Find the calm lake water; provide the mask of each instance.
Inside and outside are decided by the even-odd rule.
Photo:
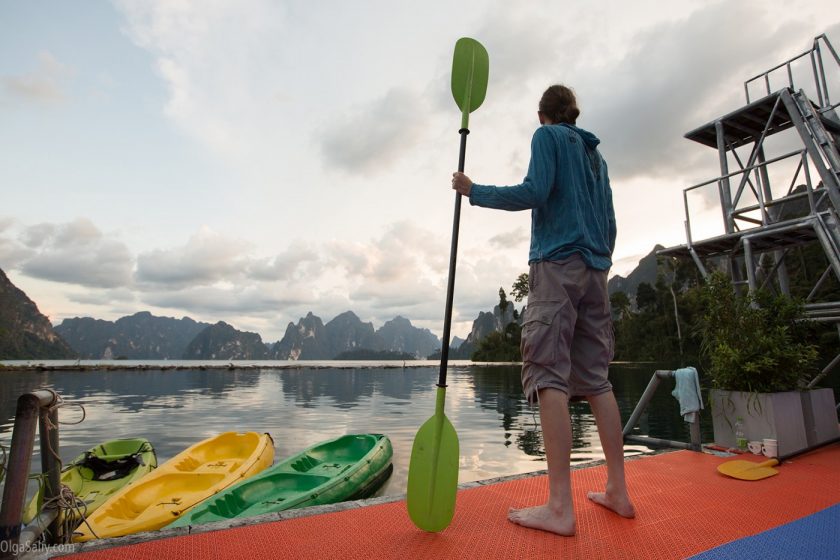
[[[86,413],[80,424],[62,424],[60,433],[61,455],[66,462],[101,441],[117,438],[146,437],[154,444],[161,463],[197,441],[227,430],[270,432],[276,445],[275,462],[316,443],[348,433],[386,433],[394,447],[394,474],[378,494],[404,494],[413,439],[420,425],[433,415],[438,366],[423,367],[345,367],[298,363],[294,369],[222,369],[79,371],[0,371],[0,443],[9,448],[16,404],[19,395],[44,386],[56,390],[67,403],[59,412],[61,422],[76,422],[82,418],[80,404]],[[460,437],[460,483],[545,469],[546,464],[537,411],[529,407],[521,390],[519,366],[454,365],[447,373],[446,413]],[[656,437],[688,441],[687,429],[679,414],[677,401],[670,395],[674,382],[663,383],[641,423],[642,432]],[[630,415],[656,368],[650,364],[624,365],[612,365],[610,374],[624,422]],[[580,462],[604,458],[591,413],[587,403],[575,403],[571,406],[574,438],[573,461]],[[703,441],[711,441],[711,420],[704,417]],[[626,445],[626,455],[651,451],[643,446]],[[33,457],[33,471],[40,470],[40,459]]]

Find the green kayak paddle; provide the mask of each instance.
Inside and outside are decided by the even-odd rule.
[[[459,465],[459,445],[457,433],[444,412],[444,408],[453,301],[461,201],[461,195],[456,193],[440,368],[434,415],[421,426],[414,440],[410,462],[407,487],[407,509],[412,522],[420,529],[430,532],[440,532],[449,525],[454,515]],[[460,150],[458,170],[463,173],[468,129],[469,114],[480,106],[484,100],[488,81],[489,61],[486,49],[476,40],[469,38],[461,38],[456,43],[453,60],[451,84],[453,96],[462,114],[460,133]]]

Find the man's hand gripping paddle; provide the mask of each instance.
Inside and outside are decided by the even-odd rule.
[[[437,386],[435,414],[422,425],[414,439],[409,469],[407,492],[407,507],[410,518],[418,528],[431,532],[440,532],[449,525],[454,515],[458,479],[459,459],[459,446],[457,434],[451,423],[444,413],[444,408],[456,264],[461,202],[461,195],[456,192],[441,359],[439,379]],[[484,100],[488,81],[489,61],[487,51],[480,43],[470,38],[461,38],[456,43],[453,60],[451,83],[453,96],[462,114],[460,133],[460,150],[458,170],[463,173],[468,129],[469,114],[480,106]]]

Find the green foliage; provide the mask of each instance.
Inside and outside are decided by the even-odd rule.
[[[346,360],[350,361],[357,360],[414,360],[417,358],[413,355],[408,353],[395,351],[388,351],[384,350],[380,351],[361,348],[347,351],[338,354],[334,359],[339,360]]]
[[[719,284],[728,280],[719,273],[714,275],[711,286],[704,285],[699,271],[691,260],[659,258],[656,283],[639,284],[635,303],[622,291],[610,295],[615,336],[615,361],[654,361],[669,367],[699,365],[704,375],[725,369],[731,373],[712,373],[715,387],[749,391],[778,390],[773,387],[795,387],[814,374],[814,358],[827,362],[836,355],[837,334],[833,325],[801,322],[801,306],[790,299],[761,294],[753,300],[737,298],[731,287],[722,295]],[[827,265],[820,247],[798,250],[786,259],[793,295],[803,297],[808,293]],[[483,340],[473,355],[474,361],[519,359],[519,335],[496,333]],[[528,273],[522,273],[514,283],[510,295],[518,302],[528,297]],[[840,299],[840,286],[833,278],[822,287],[821,295],[836,295]]]
[[[657,291],[649,284],[645,282],[641,282],[637,288],[636,295],[636,304],[640,311],[647,311],[655,309],[657,302]]]
[[[613,293],[610,297],[610,302],[613,312],[618,315],[618,319],[622,319],[630,316],[631,312],[631,302],[626,293],[620,291]]]
[[[500,300],[499,304],[500,310],[503,315],[509,304],[504,290],[501,286],[499,289],[499,296]]]
[[[521,361],[520,343],[521,339],[521,327],[515,322],[507,325],[504,332],[494,331],[480,341],[478,348],[471,356],[472,361],[485,362],[512,362]]]
[[[529,278],[528,273],[522,273],[517,278],[512,287],[511,295],[513,296],[516,302],[520,302],[527,298],[529,291]]]
[[[521,360],[520,344],[521,338],[521,328],[517,322],[513,322],[506,325],[504,332],[494,331],[480,341],[478,347],[471,356],[471,360],[485,362],[505,362]],[[503,318],[506,308],[511,304],[507,299],[504,290],[499,288],[499,307]],[[514,320],[518,315],[514,307]],[[525,283],[527,287],[527,274]]]
[[[674,367],[698,364],[699,338],[691,327],[702,313],[702,306],[699,300],[696,275],[692,275],[683,267],[662,258],[658,262],[658,278],[654,285],[642,283],[637,287],[635,311],[629,297],[624,292],[615,292],[610,296],[615,334],[615,361],[654,361]]]
[[[816,345],[808,342],[809,325],[803,320],[802,305],[795,300],[762,292],[748,296],[739,296],[728,277],[716,272],[708,280],[702,291],[702,300],[705,310],[700,322],[700,331],[702,338],[702,353],[708,364],[706,372],[714,387],[734,391],[761,392],[790,391],[804,386],[816,372],[814,368],[818,353]]]

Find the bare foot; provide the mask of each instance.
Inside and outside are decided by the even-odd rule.
[[[566,513],[553,510],[546,505],[520,509],[510,509],[508,519],[512,522],[522,526],[554,533],[563,536],[573,536],[575,533],[575,518],[573,512]]]
[[[587,495],[588,499],[618,514],[619,516],[627,518],[634,518],[636,514],[635,509],[630,501],[628,496],[617,497],[605,492],[594,492],[590,491]]]

